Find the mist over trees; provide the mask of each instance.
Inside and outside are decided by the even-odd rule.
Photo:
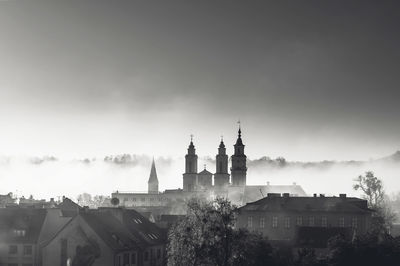
[[[87,193],[82,193],[77,196],[77,204],[83,207],[86,206],[90,208],[109,207],[111,206],[111,198],[110,196],[98,195],[92,196],[91,194]]]
[[[386,232],[392,226],[396,219],[396,215],[391,208],[388,197],[385,193],[383,183],[381,179],[375,176],[375,174],[371,171],[367,171],[365,175],[361,175],[356,178],[353,187],[354,190],[358,191],[358,190],[362,191],[362,198],[367,199],[369,208],[375,212],[373,221],[373,229],[382,232]]]

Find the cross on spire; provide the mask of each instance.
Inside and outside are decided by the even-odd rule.
[[[193,136],[195,135],[191,134],[190,133],[191,143],[193,140]]]

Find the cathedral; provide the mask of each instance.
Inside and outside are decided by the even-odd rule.
[[[222,138],[218,148],[218,153],[216,156],[216,166],[215,175],[205,169],[198,173],[198,157],[193,143],[193,139],[191,139],[185,159],[185,171],[183,175],[183,191],[188,192],[210,191],[211,190],[218,194],[225,192],[231,187],[245,188],[246,184],[246,179],[247,171],[246,160],[247,158],[244,152],[244,146],[241,136],[241,129],[239,126],[238,137],[234,146],[234,153],[231,158],[232,165],[229,175],[228,168],[228,157],[223,139]]]
[[[147,192],[123,192],[117,191],[112,194],[112,198],[118,198],[120,206],[131,207],[145,212],[157,209],[159,213],[180,213],[184,207],[187,200],[194,197],[211,200],[218,196],[227,198],[233,203],[239,206],[258,200],[264,197],[269,193],[288,193],[293,196],[306,196],[304,190],[298,184],[288,185],[270,185],[269,183],[262,185],[247,185],[247,157],[245,154],[245,145],[243,144],[241,127],[239,126],[237,139],[234,145],[234,153],[231,157],[231,166],[229,172],[229,160],[226,150],[225,144],[222,138],[220,142],[215,160],[216,166],[214,174],[206,170],[198,171],[198,158],[192,136],[188,147],[185,159],[182,188],[174,189],[168,189],[162,192],[159,191],[159,183],[157,175],[155,163],[153,159],[148,180],[148,188]]]

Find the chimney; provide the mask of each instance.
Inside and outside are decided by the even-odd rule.
[[[281,194],[279,193],[267,193],[267,197],[281,197]]]
[[[271,185],[270,184],[269,180],[268,182],[267,180],[267,186]]]
[[[313,195],[314,198],[318,196],[317,195],[315,192]]]
[[[343,199],[347,198],[346,197],[346,194],[339,194],[339,197]]]
[[[290,194],[288,193],[283,193],[283,197],[285,198],[289,198]]]
[[[296,186],[297,185],[296,182],[293,182],[293,186]]]

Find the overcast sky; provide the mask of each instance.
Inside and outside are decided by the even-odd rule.
[[[228,152],[232,153],[239,118],[242,122],[243,136],[247,154],[252,158],[263,156],[283,156],[290,160],[363,159],[388,155],[400,148],[400,92],[399,87],[400,71],[400,6],[397,1],[284,1],[90,1],[31,1],[0,1],[0,154],[83,156],[101,156],[118,153],[142,153],[157,156],[184,156],[192,133],[199,156],[215,156],[221,134],[225,136]]]

